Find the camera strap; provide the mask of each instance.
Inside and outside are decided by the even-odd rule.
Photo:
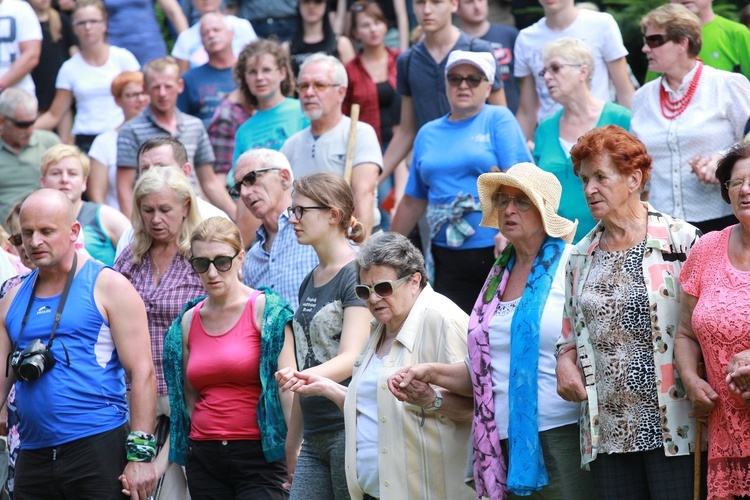
[[[66,281],[55,316],[49,340],[47,344],[47,349],[51,349],[56,330],[61,320],[62,313],[77,269],[77,253],[74,253],[74,257],[71,269],[67,276]],[[38,281],[38,272],[37,277],[34,282],[26,309],[22,320],[20,332],[13,345],[13,351],[17,350],[18,343],[22,335],[28,320],[28,317],[35,298],[35,293]],[[10,353],[6,365],[6,377],[8,377],[10,361]],[[69,357],[67,351],[63,346],[66,356],[67,365],[70,365]]]

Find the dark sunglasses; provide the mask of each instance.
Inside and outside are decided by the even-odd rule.
[[[10,243],[14,246],[21,246],[22,244],[22,235],[20,234],[12,234],[14,235],[10,235],[9,239]]]
[[[649,48],[653,49],[661,46],[665,44],[670,40],[666,34],[652,34],[654,35],[644,36],[643,41]]]
[[[257,169],[259,170],[252,171],[247,174],[237,183],[229,189],[229,194],[234,198],[238,198],[241,193],[241,186],[249,187],[253,186],[257,180],[258,174],[270,171],[281,170],[281,168],[277,167],[270,167],[272,168]]]
[[[239,250],[234,256],[230,256],[222,255],[218,256],[213,259],[209,259],[204,257],[194,257],[189,260],[189,262],[194,271],[200,274],[207,272],[211,264],[213,264],[216,270],[220,272],[225,272],[231,269],[233,263],[233,259],[239,254]]]
[[[37,119],[37,118],[32,119],[34,120],[26,121],[20,121],[15,119],[11,117],[5,116],[6,120],[14,124],[17,128],[24,129],[28,128],[34,125]]]
[[[327,210],[331,207],[323,206],[297,206],[292,206],[287,209],[287,214],[290,219],[293,215],[297,220],[301,220],[305,212],[309,210]]]
[[[508,207],[512,199],[517,210],[522,211],[527,211],[533,206],[533,202],[525,195],[508,195],[504,193],[497,193],[492,198],[495,208],[502,210]]]
[[[372,292],[381,298],[386,298],[392,296],[397,288],[406,281],[411,278],[411,274],[395,281],[387,280],[378,282],[371,286],[363,285],[357,285],[353,288],[357,297],[364,301],[368,301]]]
[[[486,77],[478,75],[473,75],[463,76],[453,73],[449,73],[446,77],[447,82],[454,87],[458,87],[465,81],[470,88],[476,88],[484,81],[488,81]]]
[[[554,75],[558,74],[561,69],[565,66],[574,67],[579,67],[583,64],[563,63],[553,63],[548,66],[543,68],[538,74],[542,79],[548,71]]]

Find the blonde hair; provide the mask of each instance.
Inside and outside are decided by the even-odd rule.
[[[594,56],[589,46],[582,40],[570,37],[564,37],[545,44],[542,50],[542,57],[545,64],[547,60],[554,57],[558,57],[568,63],[585,65],[589,70],[586,81],[589,87],[591,86],[595,67],[595,61]]]
[[[351,187],[338,175],[328,172],[320,172],[305,176],[294,181],[293,188],[295,193],[308,198],[318,204],[329,208],[338,211],[340,216],[339,229],[345,233],[347,238],[357,243],[361,243],[365,238],[364,226],[353,216],[354,208],[354,197]]]
[[[88,178],[90,171],[90,160],[77,146],[64,144],[57,144],[47,149],[43,154],[41,158],[41,176],[45,177],[50,167],[58,163],[64,159],[70,157],[76,158],[82,166],[83,173],[83,177]]]
[[[144,77],[144,82],[147,88],[148,84],[149,75],[153,73],[163,73],[171,69],[178,81],[180,78],[180,73],[179,66],[175,58],[171,56],[166,56],[161,58],[155,59],[145,64],[142,70]]]
[[[651,11],[642,17],[640,25],[641,31],[645,34],[648,27],[656,27],[663,28],[668,39],[678,44],[685,37],[688,41],[688,55],[695,58],[700,52],[702,45],[702,26],[698,16],[682,5],[669,3],[661,6]]]
[[[242,251],[244,248],[239,230],[235,224],[226,218],[218,216],[214,216],[204,220],[194,229],[190,237],[190,247],[195,241],[206,242],[216,242],[228,245],[233,248],[238,252]]]
[[[144,197],[152,194],[159,193],[167,189],[173,192],[180,203],[188,206],[188,213],[182,224],[181,230],[177,240],[178,252],[187,259],[190,254],[190,237],[194,229],[202,220],[197,208],[195,195],[187,178],[182,171],[175,167],[154,167],[142,174],[134,187],[134,206],[131,217],[131,221],[134,231],[131,247],[133,255],[133,263],[140,264],[143,256],[151,247],[154,239],[146,229],[141,213],[141,206]]]

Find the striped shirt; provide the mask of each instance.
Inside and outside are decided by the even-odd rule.
[[[148,253],[143,256],[140,264],[133,263],[133,251],[129,245],[115,263],[114,268],[129,280],[138,292],[146,307],[148,323],[151,340],[151,350],[158,383],[158,396],[166,395],[167,391],[162,360],[164,336],[172,321],[177,318],[183,307],[190,300],[206,294],[198,274],[193,271],[187,259],[178,253],[160,280],[158,286],[154,288],[153,270],[151,260]]]

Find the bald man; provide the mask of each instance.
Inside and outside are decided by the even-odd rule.
[[[155,414],[156,380],[151,357],[142,355],[151,351],[145,307],[132,285],[117,272],[75,251],[75,242],[82,228],[76,220],[74,206],[64,193],[51,189],[42,189],[31,194],[23,204],[20,213],[20,224],[24,250],[37,269],[22,283],[0,300],[0,357],[5,360],[12,353],[12,369],[7,377],[0,377],[0,401],[4,402],[12,385],[16,382],[16,403],[21,420],[19,428],[22,447],[16,463],[15,494],[18,498],[43,499],[83,498],[118,498],[122,497],[119,476],[128,481],[135,500],[145,500],[155,490],[155,471],[151,463]],[[131,381],[130,416],[125,398],[124,374]]]

